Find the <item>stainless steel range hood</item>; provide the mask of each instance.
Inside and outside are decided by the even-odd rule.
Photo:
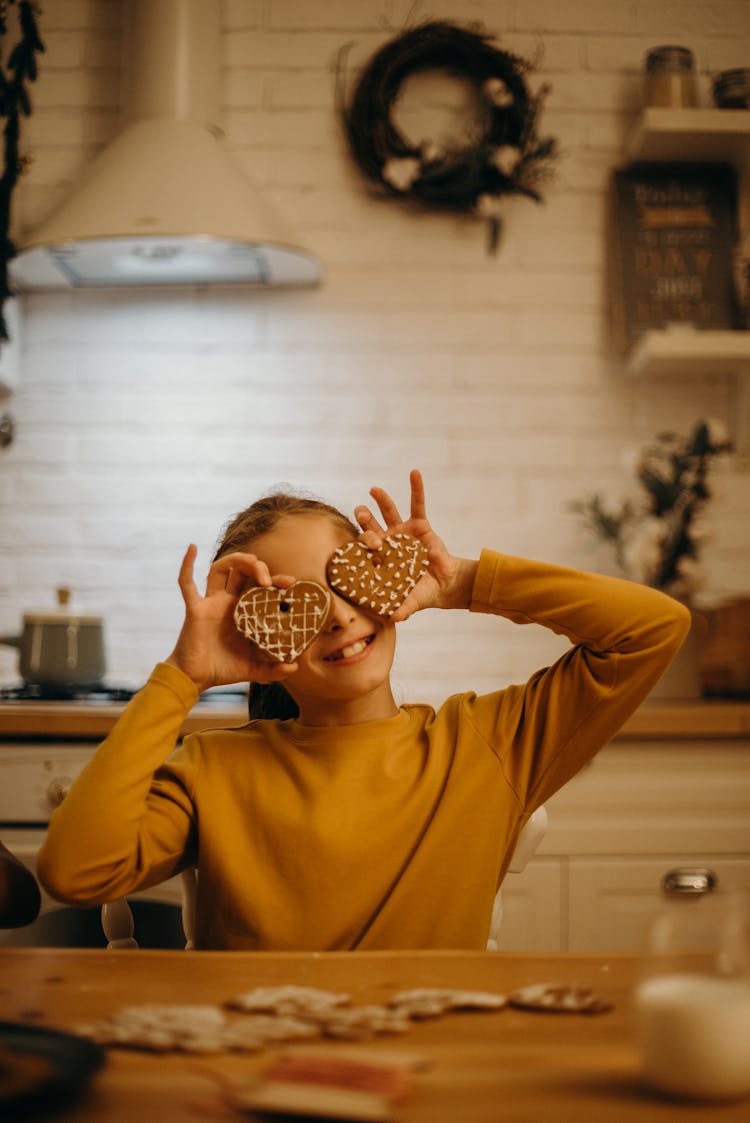
[[[240,283],[267,286],[314,286],[322,280],[322,267],[313,254],[300,246],[268,198],[253,185],[239,160],[226,145],[217,126],[220,64],[218,0],[128,0],[124,7],[131,25],[126,30],[127,122],[123,131],[87,168],[59,209],[27,236],[19,239],[19,254],[11,263],[12,279],[21,291],[82,287]]]

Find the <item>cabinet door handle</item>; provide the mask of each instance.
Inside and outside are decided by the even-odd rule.
[[[662,883],[662,889],[665,894],[672,896],[697,896],[709,893],[717,888],[719,880],[715,872],[707,868],[679,868],[670,871],[663,876]]]

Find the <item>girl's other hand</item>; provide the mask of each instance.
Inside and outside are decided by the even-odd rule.
[[[271,575],[265,563],[252,554],[237,552],[225,555],[212,564],[207,579],[205,595],[201,595],[194,581],[194,570],[197,548],[192,544],[186,552],[179,573],[178,581],[185,607],[185,618],[175,648],[166,661],[180,669],[192,679],[200,691],[216,686],[242,682],[271,682],[283,680],[297,669],[297,664],[279,664],[252,645],[237,629],[234,619],[234,612],[237,601],[246,588],[253,585],[287,588],[294,583],[294,578],[287,575]]]
[[[362,540],[365,545],[378,548],[385,534],[403,533],[416,538],[428,550],[429,570],[390,618],[394,622],[405,620],[415,612],[425,608],[468,608],[477,562],[452,556],[431,526],[426,511],[424,484],[421,473],[415,469],[410,472],[410,515],[404,520],[390,495],[383,488],[373,487],[370,492],[378,507],[382,521],[382,525],[368,507],[363,505],[355,508],[355,517],[362,530]]]

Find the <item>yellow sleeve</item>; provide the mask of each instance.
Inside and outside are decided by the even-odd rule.
[[[160,784],[158,793],[151,790],[155,773],[174,750],[184,718],[199,696],[194,683],[173,666],[159,663],[141,691],[129,703],[117,723],[52,816],[44,843],[38,856],[38,877],[51,896],[72,903],[100,904],[147,885],[156,884],[191,863],[191,849],[194,845],[195,831],[193,804],[187,787],[189,775],[182,782]]]
[[[573,646],[552,665],[535,673],[526,684],[509,686],[503,692],[466,701],[468,716],[502,760],[507,779],[527,813],[543,803],[608,742],[648,694],[681,646],[690,627],[690,613],[681,603],[652,588],[629,581],[483,551],[475,581],[470,610],[501,615],[517,624],[535,623],[567,637]]]

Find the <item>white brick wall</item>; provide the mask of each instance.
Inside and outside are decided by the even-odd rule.
[[[138,683],[171,647],[182,614],[175,579],[183,548],[196,540],[204,568],[225,518],[270,486],[286,480],[351,509],[378,482],[404,497],[408,468],[423,467],[435,524],[457,553],[474,553],[484,545],[597,569],[609,564],[600,548],[584,539],[566,505],[592,487],[623,488],[621,452],[667,426],[685,429],[705,414],[731,421],[734,389],[724,378],[647,384],[627,379],[609,344],[606,298],[605,190],[639,100],[643,52],[663,41],[679,41],[695,50],[705,102],[713,71],[746,63],[750,53],[750,7],[745,0],[473,0],[462,5],[385,0],[223,0],[222,122],[230,142],[327,266],[326,285],[314,293],[248,295],[231,290],[27,298],[23,375],[17,394],[1,406],[15,414],[18,438],[0,457],[0,634],[18,631],[22,612],[52,605],[56,584],[71,583],[79,609],[105,615],[111,681]],[[333,67],[339,48],[351,41],[354,69],[401,26],[412,17],[480,20],[505,48],[542,61],[530,84],[552,83],[542,127],[559,139],[564,154],[543,206],[516,201],[498,257],[487,257],[483,226],[463,218],[419,215],[374,197],[348,158],[334,110]],[[121,0],[46,0],[39,22],[47,46],[25,136],[34,164],[16,196],[15,219],[20,228],[39,222],[89,157],[116,131],[119,117]],[[484,688],[525,675],[561,651],[561,642],[538,629],[438,614],[419,617],[403,627],[394,683],[401,696],[437,700],[453,689]],[[720,475],[710,517],[714,535],[706,550],[710,595],[748,590],[750,524],[747,476],[736,464]],[[16,678],[16,653],[0,647],[0,682]]]

